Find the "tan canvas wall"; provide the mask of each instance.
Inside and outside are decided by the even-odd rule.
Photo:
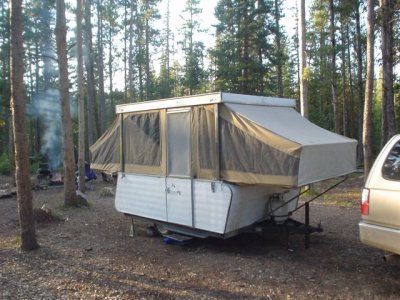
[[[220,109],[220,131],[221,153],[221,175],[224,180],[233,182],[255,184],[253,183],[270,184],[295,185],[296,179],[298,174],[301,145],[290,141],[279,136],[256,124],[223,106]]]
[[[216,172],[217,167],[216,164],[215,133],[215,124],[214,105],[207,105],[205,106],[197,106],[192,108],[192,147],[193,151],[192,156],[192,164],[194,172],[194,176],[198,178],[209,179],[216,179],[218,175]]]
[[[90,147],[91,157],[91,167],[92,169],[104,171],[109,173],[116,172],[121,170],[120,157],[120,117],[118,116],[113,122],[107,131]]]

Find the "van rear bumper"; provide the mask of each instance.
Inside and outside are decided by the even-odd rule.
[[[400,230],[376,225],[369,224],[363,221],[359,222],[360,238],[361,242],[367,245],[393,253],[400,255]]]

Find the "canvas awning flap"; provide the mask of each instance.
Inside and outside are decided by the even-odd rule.
[[[91,157],[91,168],[96,170],[100,170],[109,173],[117,172],[121,170],[120,155],[120,119],[121,118],[117,117],[112,124],[104,134],[90,147]]]
[[[357,141],[345,137],[331,132],[317,126],[304,118],[292,108],[288,107],[259,106],[255,108],[253,106],[225,103],[226,107],[238,116],[244,118],[253,123],[265,129],[265,142],[268,143],[269,135],[273,134],[277,137],[274,140],[274,147],[285,152],[284,148],[291,143],[299,145],[300,151],[299,158],[299,162],[297,174],[293,174],[296,178],[292,183],[296,186],[300,186],[353,172],[356,167],[356,151]]]

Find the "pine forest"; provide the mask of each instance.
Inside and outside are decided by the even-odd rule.
[[[68,151],[79,150],[81,159],[89,160],[88,147],[96,141],[115,118],[115,104],[144,101],[219,91],[297,99],[299,112],[320,126],[359,141],[358,162],[363,166],[364,154],[370,160],[391,136],[399,131],[400,103],[400,41],[399,2],[392,0],[367,1],[309,0],[290,1],[293,6],[289,9],[286,0],[221,0],[215,1],[185,0],[180,8],[174,0],[39,0],[24,0],[22,6],[23,84],[20,84],[26,104],[25,108],[27,145],[31,166],[45,157],[52,160],[52,168],[61,168],[62,146]],[[13,128],[11,119],[12,69],[11,58],[12,33],[10,27],[12,2],[20,1],[0,2],[0,172],[7,172],[13,167]],[[202,5],[213,5],[215,21],[212,25],[201,18]],[[181,27],[175,27],[170,13],[178,10]],[[72,143],[62,142],[64,135],[70,135]],[[214,42],[208,43],[202,37],[206,33]]]

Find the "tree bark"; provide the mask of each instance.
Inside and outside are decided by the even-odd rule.
[[[365,99],[364,104],[363,127],[363,134],[364,166],[364,180],[366,179],[372,166],[373,159],[372,148],[372,108],[373,96],[374,74],[374,0],[368,0],[367,5],[367,73],[366,80]]]
[[[72,137],[72,125],[70,112],[69,91],[68,66],[67,53],[66,32],[65,9],[65,5],[64,0],[56,0],[56,30],[55,28],[57,49],[59,72],[60,96],[61,108],[62,138],[64,177],[64,206],[75,206],[77,201],[75,190],[75,166]]]
[[[134,34],[133,25],[135,16],[134,15],[135,8],[134,7],[133,1],[130,2],[129,10],[130,14],[129,29],[129,34],[128,32],[129,38],[128,59],[129,64],[128,71],[128,78],[127,82],[128,86],[127,93],[129,101],[132,102],[134,98],[134,48],[133,50],[134,45],[133,40]]]
[[[342,46],[341,49],[341,62],[342,80],[343,84],[342,91],[342,132],[344,136],[349,136],[348,127],[348,117],[347,102],[346,87],[347,83],[346,70],[346,51],[344,46],[345,44],[345,31],[343,22],[344,20],[341,21],[341,26],[340,30]]]
[[[103,134],[106,128],[106,119],[107,121],[106,114],[105,102],[104,85],[104,69],[103,58],[104,60],[103,53],[103,27],[102,6],[101,1],[97,0],[98,23],[98,40],[97,44],[98,46],[98,53],[97,58],[98,74],[99,104],[99,121],[100,129],[99,136]]]
[[[136,42],[138,50],[137,57],[138,78],[139,82],[139,101],[144,101],[145,99],[144,93],[143,72],[143,30],[144,32],[143,27],[142,21],[138,18],[142,18],[137,5],[135,13],[138,20],[137,25],[137,38]]]
[[[362,45],[362,40],[360,20],[360,3],[358,0],[355,8],[356,26],[356,43],[357,69],[357,84],[358,106],[358,146],[357,151],[358,155],[357,156],[359,165],[363,160],[363,126],[364,105],[363,84],[363,68]]]
[[[332,100],[334,120],[334,129],[336,133],[340,133],[340,123],[339,106],[337,94],[336,68],[336,54],[335,21],[335,9],[333,0],[330,0],[329,4],[330,8],[330,25],[331,45],[332,49],[331,50],[331,73],[332,71],[331,78],[331,82]]]
[[[355,122],[356,120],[354,110],[354,89],[353,76],[352,69],[351,54],[350,47],[351,43],[350,41],[349,24],[347,24],[346,27],[346,45],[347,43],[346,52],[346,56],[348,68],[349,84],[350,98],[349,125],[349,136],[353,138],[356,138],[355,127],[356,129]]]
[[[382,120],[381,133],[381,146],[384,146],[387,142],[396,132],[394,108],[393,72],[393,0],[380,0],[381,22],[381,32],[382,66],[383,70],[382,75],[382,115],[381,122]]]
[[[166,96],[169,97],[170,97],[171,93],[170,80],[170,37],[171,33],[170,24],[170,2],[171,1],[167,0],[167,9],[166,32],[166,70],[167,90],[168,92]]]
[[[113,42],[112,25],[110,24],[108,30],[109,28],[108,35],[109,49],[108,58],[109,78],[109,94],[110,102],[113,103],[113,99],[112,95],[113,89]]]
[[[124,17],[123,21],[124,27],[124,48],[123,53],[124,59],[123,57],[124,69],[124,98],[123,103],[127,103],[127,96],[128,90],[127,85],[128,87],[127,68],[127,60],[128,54],[127,56],[128,51],[127,44],[128,34],[127,25],[128,21],[127,14],[127,7],[128,1],[124,0]],[[129,37],[131,32],[132,31],[129,31]]]
[[[306,40],[305,33],[306,35],[305,22],[305,0],[298,0],[298,18],[299,24],[298,28],[299,32],[298,31],[299,39],[299,64],[300,86],[300,105],[301,115],[306,118],[308,118],[308,82],[306,76],[306,56],[307,58],[306,51]]]
[[[26,129],[25,107],[26,101],[24,94],[24,85],[23,81],[24,73],[24,56],[22,32],[23,30],[21,0],[10,0],[10,7],[11,51],[11,104],[13,119],[13,128],[15,147],[16,177],[18,210],[20,226],[21,249],[25,251],[29,251],[39,247],[37,242],[33,217],[32,198],[32,188],[29,173],[29,159]]]
[[[93,144],[96,137],[97,137],[95,119],[95,110],[94,106],[95,100],[94,75],[93,66],[92,41],[92,36],[91,13],[91,0],[85,0],[85,11],[84,15],[85,19],[85,49],[86,55],[85,64],[87,79],[87,117],[88,143],[90,147]]]
[[[145,0],[145,78],[145,100],[149,100],[150,98],[150,81],[151,77],[150,70],[150,34],[149,13],[149,0]]]
[[[276,42],[277,63],[276,68],[277,66],[277,85],[278,97],[281,98],[283,97],[283,74],[282,67],[283,63],[281,39],[280,20],[280,13],[279,0],[275,0],[275,20],[276,34],[275,38]]]
[[[85,193],[85,131],[85,107],[84,100],[83,69],[83,61],[82,38],[82,2],[85,0],[77,0],[76,21],[77,19],[77,62],[78,76],[77,80],[78,86],[78,101],[79,113],[78,117],[79,127],[79,140],[78,161],[79,177],[78,188],[80,192]]]

